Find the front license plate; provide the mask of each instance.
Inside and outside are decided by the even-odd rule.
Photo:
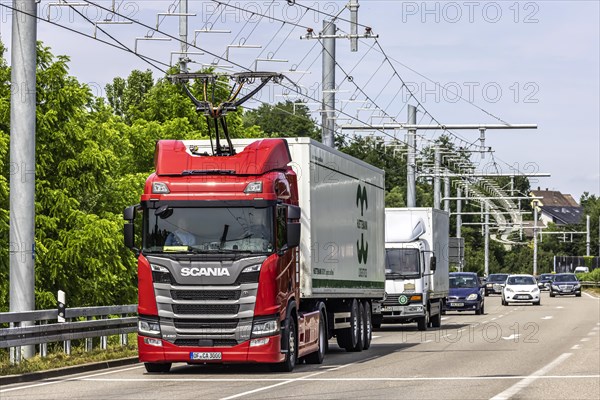
[[[384,306],[383,308],[382,306],[382,311],[390,312],[393,311],[401,311],[402,309],[402,307],[400,306]]]
[[[190,355],[190,359],[193,360],[221,360],[222,358],[222,353],[220,352],[191,352]]]
[[[524,295],[517,295],[516,294],[515,299],[528,299],[528,296]]]
[[[450,306],[453,307],[463,307],[464,305],[464,303],[458,303],[454,302],[456,303],[450,303]]]

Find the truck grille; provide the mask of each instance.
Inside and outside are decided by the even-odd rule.
[[[207,339],[177,339],[174,344],[178,346],[190,346],[213,347],[228,347],[235,346],[239,343],[234,339],[213,339],[215,340]]]
[[[383,303],[384,306],[388,306],[399,305],[398,299],[400,295],[398,294],[388,294],[386,299]]]
[[[175,328],[182,329],[205,330],[209,329],[214,330],[222,329],[224,330],[237,328],[238,320],[205,319],[175,319],[174,324]]]
[[[173,304],[173,313],[185,315],[189,314],[208,315],[233,314],[237,314],[239,309],[239,304]]]
[[[171,290],[171,296],[173,300],[237,300],[240,298],[241,290],[216,290],[218,291],[210,290]]]

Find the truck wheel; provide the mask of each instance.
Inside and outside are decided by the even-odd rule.
[[[380,329],[383,320],[383,316],[379,314],[377,314],[371,316],[373,329]]]
[[[364,301],[363,305],[364,309],[365,331],[365,335],[363,341],[363,349],[366,350],[370,348],[372,337],[372,316],[371,305],[368,301]]]
[[[440,328],[441,326],[441,311],[440,309],[440,313],[436,314],[436,315],[431,317],[430,319],[431,323],[431,327],[436,328]]]
[[[147,372],[152,373],[168,373],[170,370],[172,364],[170,363],[144,363],[145,368]]]
[[[358,319],[358,303],[354,298],[349,308],[350,314],[350,327],[348,328],[341,329],[336,332],[336,339],[339,347],[350,351],[356,346],[358,339],[359,324]]]
[[[318,349],[317,351],[306,356],[305,359],[306,363],[311,364],[322,364],[325,355],[327,344],[327,337],[325,329],[325,316],[321,311],[319,321],[318,344]]]
[[[276,364],[273,367],[274,370],[278,372],[291,372],[294,368],[296,364],[297,358],[297,344],[296,323],[292,314],[286,318],[285,326],[289,327],[285,333],[287,336],[287,350],[286,354],[285,359],[282,363]]]
[[[426,331],[429,324],[429,312],[428,308],[425,312],[425,316],[421,318],[417,321],[417,327],[419,331]]]
[[[364,305],[360,302],[358,302],[358,329],[357,340],[356,345],[352,348],[347,351],[361,352],[363,350],[366,333],[365,314]]]

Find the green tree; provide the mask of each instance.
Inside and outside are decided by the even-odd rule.
[[[320,141],[321,137],[320,131],[316,126],[310,115],[310,111],[306,105],[300,102],[295,102],[287,101],[278,103],[274,105],[263,103],[255,110],[247,110],[243,115],[242,120],[245,128],[249,128],[253,126],[258,126],[267,137],[309,137]]]

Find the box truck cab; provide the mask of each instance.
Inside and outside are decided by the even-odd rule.
[[[440,328],[443,301],[448,293],[448,214],[442,211],[430,208],[386,208],[385,237],[386,268],[385,297],[379,309],[374,310],[374,326],[379,327],[382,322],[391,323],[407,323],[416,322],[419,330],[426,330],[428,326]]]
[[[157,142],[155,157],[156,172],[148,176],[140,204],[125,209],[125,242],[138,256],[138,356],[149,372],[168,372],[173,362],[196,363],[270,363],[278,370],[291,371],[300,357],[311,363],[322,363],[329,338],[336,336],[339,345],[349,351],[361,351],[369,347],[371,339],[371,301],[384,297],[383,171],[307,138],[289,139],[231,140],[234,150],[227,155],[211,155],[212,142],[167,140]],[[136,247],[133,221],[141,212],[141,245]]]

